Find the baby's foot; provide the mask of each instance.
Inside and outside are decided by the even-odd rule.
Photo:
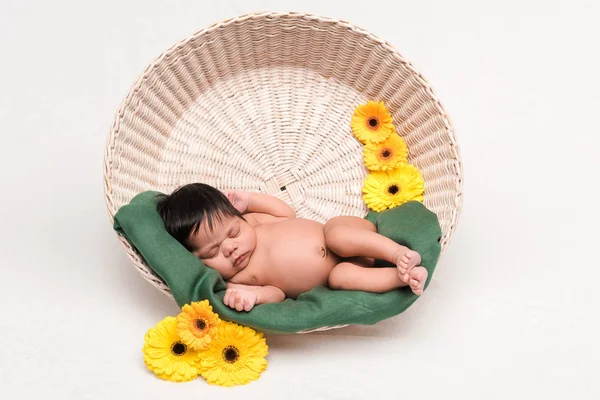
[[[413,292],[417,295],[422,295],[424,290],[424,286],[428,276],[428,272],[423,266],[419,266],[413,268],[408,275],[410,275],[410,278],[408,282],[409,286]]]
[[[394,260],[396,265],[398,269],[399,275],[403,282],[408,283],[410,278],[409,274],[412,269],[417,266],[421,264],[421,257],[419,253],[415,251],[405,248],[400,248],[396,253]]]

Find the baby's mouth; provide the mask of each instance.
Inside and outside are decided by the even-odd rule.
[[[241,255],[234,261],[234,266],[236,267],[244,260],[247,253],[245,253]]]

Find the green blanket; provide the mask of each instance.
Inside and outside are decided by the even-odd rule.
[[[114,217],[114,229],[123,236],[139,251],[153,271],[165,281],[179,306],[195,301],[207,299],[222,319],[234,321],[266,333],[290,333],[327,326],[350,324],[372,324],[400,313],[409,307],[418,297],[407,287],[381,294],[353,291],[336,291],[323,287],[318,287],[299,296],[296,300],[288,299],[281,303],[262,304],[247,312],[239,312],[224,305],[222,301],[226,287],[225,283],[217,272],[207,267],[166,232],[153,198],[158,192],[147,191],[137,195],[129,204],[122,207]],[[422,265],[429,271],[428,285],[439,257],[441,231],[436,215],[418,202],[410,202],[380,213],[370,211],[366,218],[375,224],[379,233],[420,253],[422,257]],[[384,266],[388,263],[376,261],[375,266]]]

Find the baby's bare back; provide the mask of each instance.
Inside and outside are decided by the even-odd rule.
[[[280,222],[255,226],[257,242],[255,251],[247,267],[231,279],[231,282],[252,285],[270,285],[275,286],[283,290],[287,297],[295,298],[301,293],[308,291],[317,286],[326,285],[329,272],[339,261],[339,257],[327,248],[323,231],[323,224],[311,220],[301,219],[291,219]]]

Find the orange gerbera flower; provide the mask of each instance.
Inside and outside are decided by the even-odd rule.
[[[204,350],[210,343],[216,333],[218,324],[220,323],[220,318],[213,311],[207,299],[199,302],[192,302],[191,304],[183,306],[182,311],[177,317],[177,331],[183,343],[196,350]]]
[[[366,104],[360,105],[356,108],[352,117],[351,124],[354,136],[364,144],[369,142],[376,143],[380,143],[387,139],[392,133],[394,129],[392,118],[383,102],[370,101]]]

